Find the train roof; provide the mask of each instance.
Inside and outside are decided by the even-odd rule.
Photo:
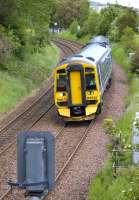
[[[99,61],[97,60],[100,60],[103,55],[107,52],[111,50],[110,49],[109,47],[105,47],[100,45],[96,43],[94,44],[90,44],[83,48],[83,49],[80,53],[79,55],[82,55],[84,57],[89,58],[87,57],[92,58],[93,62],[95,62],[95,63]]]
[[[97,36],[93,38],[92,38],[90,42],[91,43],[98,43],[104,45],[102,44],[106,45],[109,45],[109,38],[104,36]]]
[[[96,65],[96,64],[107,52],[111,52],[111,48],[109,46],[101,44],[100,42],[95,42],[91,43],[91,42],[87,44],[81,49],[81,51],[77,54],[73,55],[69,57],[67,57],[63,59],[62,60],[59,64],[61,65],[64,64],[71,62],[84,62],[89,64]],[[100,38],[102,42],[102,39],[107,39],[105,38],[107,37],[99,36],[92,39],[99,41],[100,41]]]

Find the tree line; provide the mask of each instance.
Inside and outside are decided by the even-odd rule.
[[[67,29],[69,28],[71,32],[79,37],[83,37],[85,35],[90,35],[90,37],[97,34],[105,35],[109,35],[110,39],[116,42],[121,40],[127,42],[124,42],[126,51],[128,43],[128,50],[132,49],[134,45],[131,41],[133,37],[137,30],[138,17],[134,9],[120,6],[116,4],[114,5],[109,5],[105,8],[99,13],[89,8],[89,0],[35,0],[0,0],[0,68],[4,67],[4,61],[13,55],[20,59],[24,59],[24,51],[32,53],[45,45],[49,40],[49,28],[54,26],[55,22],[60,29]],[[80,26],[80,31],[76,29]]]
[[[118,42],[124,49],[127,54],[132,53],[131,64],[131,71],[139,74],[139,21],[139,17],[135,9],[134,8],[124,7],[117,4],[112,4],[114,5],[108,5],[99,13],[94,10],[89,10],[89,13],[87,17],[81,24],[79,20],[77,20],[73,21],[70,25],[69,29],[72,34],[76,34],[78,38],[79,37],[84,37],[85,35],[89,35],[91,39],[94,35],[101,35],[108,36],[112,42]],[[80,33],[78,32],[78,28],[79,24],[81,28]]]

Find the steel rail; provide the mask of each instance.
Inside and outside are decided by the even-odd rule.
[[[48,94],[53,87],[53,85],[52,85],[46,90],[48,91],[46,91],[34,102],[30,105],[28,107],[25,111],[16,116],[15,118],[10,121],[9,122],[9,123],[0,130],[0,134],[1,132],[0,136],[2,135],[3,131],[5,131],[9,129],[11,125],[12,125],[19,119],[28,112],[31,111],[29,110],[33,108],[32,107],[39,103],[39,102],[44,96]],[[0,152],[0,157],[3,153],[4,152],[6,151],[4,150],[8,150],[12,145],[12,143],[13,145],[15,141],[11,143],[5,148],[1,151]],[[65,45],[68,50],[70,49],[71,52],[71,47],[70,47],[64,43],[65,44],[61,44],[60,48],[63,49],[61,48]],[[35,122],[36,124],[38,120],[37,119],[29,129],[33,126],[34,126]],[[47,111],[51,110],[49,109],[40,117],[41,119],[43,115],[47,113]],[[71,44],[73,45],[72,42]]]
[[[95,119],[94,121],[93,119],[85,131],[83,135],[80,140],[76,146],[74,150],[69,157],[60,171],[56,177],[55,179],[56,183],[58,180],[64,172],[66,168],[69,164],[71,160],[72,160],[76,153],[79,148],[85,139],[88,133],[94,124],[95,123]]]
[[[28,106],[26,110],[19,114],[13,119],[8,122],[8,124],[7,124],[3,127],[0,129],[0,135],[1,135],[3,131],[7,130],[12,124],[25,114],[34,106],[47,94],[51,89],[52,91],[53,85],[52,85],[40,96],[39,97],[39,98],[35,100],[32,104]]]
[[[21,113],[19,114],[14,118],[8,122],[9,123],[4,126],[5,127],[0,128],[0,134],[4,131],[8,129],[12,124],[25,114],[34,106],[50,91],[53,87],[53,85],[50,85],[48,89],[42,94],[31,104]],[[56,40],[52,39],[53,42],[58,45],[59,43],[60,45],[60,50],[61,48],[63,52],[66,49],[64,48],[63,50],[63,46],[67,48],[68,49],[68,53],[74,53],[76,52],[73,50],[73,46],[77,43],[70,41],[70,44],[68,39],[67,41],[68,41],[66,44],[66,40],[60,39]],[[52,74],[50,78],[49,77],[49,82],[51,78],[52,80]],[[61,42],[64,41],[64,43]],[[71,46],[72,44],[72,48]],[[70,52],[69,51],[70,49]]]

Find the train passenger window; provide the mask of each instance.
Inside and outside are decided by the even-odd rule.
[[[87,74],[85,75],[86,81],[86,90],[95,90],[96,88],[95,78],[94,74]]]
[[[65,69],[59,69],[58,71],[57,69],[57,74],[64,73],[66,72]]]
[[[59,78],[57,78],[57,91],[66,91],[66,75],[59,75]]]

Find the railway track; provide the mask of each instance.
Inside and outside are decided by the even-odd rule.
[[[0,129],[0,156],[2,151],[3,152],[5,148],[6,150],[11,140],[16,137],[17,132],[22,131],[27,129],[31,129],[32,126],[45,114],[54,103],[51,100],[53,99],[53,85],[51,85],[43,94],[30,105],[29,105],[25,111],[17,115],[14,119],[10,120],[7,124]],[[66,41],[63,42],[63,39],[61,43],[61,41],[59,41],[59,48],[63,50],[63,49],[66,50],[65,56],[70,55],[75,52],[76,51],[72,49],[71,45],[73,45],[72,42],[66,44]],[[32,117],[33,116],[31,115],[36,116],[29,125],[28,122],[27,124],[28,118],[30,122],[30,120]],[[39,106],[37,110],[36,108],[39,104],[40,105],[44,106],[40,109],[40,106]],[[51,101],[51,103],[50,102],[48,106],[48,101]],[[53,41],[57,44],[58,42]],[[35,109],[35,113],[34,115],[34,111]],[[47,103],[46,104],[46,105],[43,104]],[[77,51],[77,46],[76,49]],[[64,49],[63,47],[64,45]]]
[[[65,127],[61,128],[61,133],[60,130],[55,133],[56,138],[57,136],[56,153],[56,181],[58,181],[54,190],[47,196],[47,200],[63,199],[67,199],[71,200],[75,199],[79,200],[80,199],[85,199],[86,195],[86,192],[88,188],[88,184],[92,178],[103,165],[106,157],[106,149],[105,147],[107,139],[102,129],[101,130],[102,123],[104,118],[111,115],[116,120],[121,116],[124,110],[124,106],[122,103],[124,98],[127,94],[127,88],[123,82],[119,82],[119,76],[121,81],[126,80],[123,72],[119,66],[115,64],[114,68],[112,88],[106,93],[104,105],[104,111],[97,119],[97,120],[87,124],[82,127],[78,123],[79,130],[74,124],[68,123]],[[24,198],[20,191],[14,190],[14,194],[13,197],[10,193],[6,194],[3,193],[3,197],[1,196],[0,200],[4,199],[5,200],[18,199],[22,200]],[[75,138],[81,129],[79,128],[83,128],[80,137]],[[76,141],[76,143],[69,143],[73,141],[73,137]],[[60,155],[60,152],[65,152],[65,155]],[[61,160],[60,161],[60,157],[63,158],[65,159]],[[83,142],[82,149],[80,147]],[[74,160],[71,159],[75,156]],[[67,149],[63,148],[67,146]],[[117,100],[117,95],[119,97]],[[85,141],[83,144],[84,139]],[[67,134],[64,133],[67,132]],[[85,136],[88,135],[88,137]]]
[[[4,126],[0,129],[0,159],[1,161],[1,157],[6,157],[6,153],[12,148],[15,147],[16,139],[16,135],[19,131],[28,130],[32,129],[40,120],[42,120],[45,115],[50,111],[53,106],[53,101],[52,103],[53,95],[53,85],[50,85],[48,89],[37,99],[30,105],[29,105],[25,111],[17,115],[16,117],[11,120]],[[64,56],[66,56],[71,55],[71,54],[76,52],[80,47],[78,44],[78,48],[74,43],[68,41],[67,44],[65,40],[59,40],[59,42],[57,41],[52,41],[64,52]],[[0,200],[1,200],[5,199],[10,192],[9,188],[1,195]],[[57,135],[56,138],[59,138],[65,126],[64,126]]]
[[[77,124],[67,123],[59,131],[55,136],[56,140],[56,175],[55,182],[57,182],[63,174],[65,170],[68,166],[70,162],[74,157],[76,153],[85,139],[88,133],[92,127],[95,121],[90,121],[92,122],[84,122],[81,127],[81,123]],[[0,200],[7,199],[11,199],[15,196],[16,196],[16,199],[23,199],[23,193],[22,195],[18,189],[14,194],[14,195],[11,195],[10,190],[10,189],[6,191],[6,192],[0,199]],[[67,142],[66,149],[58,148],[61,146],[61,142],[62,140],[64,144],[65,143]],[[68,142],[69,138],[71,138],[72,135],[72,140],[74,136],[74,142],[72,141]],[[75,130],[76,132],[72,131]],[[67,139],[64,138],[68,137],[67,138]],[[49,195],[48,198],[49,200]],[[68,145],[68,149],[67,147]],[[47,200],[47,197],[46,198]]]
[[[86,126],[82,134],[81,135],[79,140],[75,146],[75,147],[66,160],[61,168],[58,172],[56,176],[55,182],[56,181],[58,181],[61,176],[64,172],[66,168],[70,162],[73,158],[79,148],[85,139],[88,133],[92,127],[95,122],[95,120],[91,120],[93,121],[89,122],[89,126],[88,124],[87,127]]]
[[[78,52],[80,48],[82,48],[83,45],[77,42],[74,42],[74,46],[72,46],[73,42],[72,41],[59,38],[53,38],[52,41],[64,52],[66,56],[69,56],[69,53],[67,52],[67,48],[64,47],[71,47],[69,48],[71,52],[70,55],[74,54],[76,52],[77,53]]]
[[[82,123],[68,123],[64,125],[62,125],[59,129],[55,131],[56,143],[56,177],[55,181],[60,183],[60,180],[63,179],[64,175],[67,171],[65,169],[69,167],[70,169],[70,164],[75,155],[78,155],[77,152],[80,148],[82,144],[90,130],[92,131],[91,127],[96,125],[97,129],[97,131],[100,126],[100,119],[98,120],[97,118],[97,123],[94,124],[95,121]],[[13,197],[10,193],[10,190],[7,190],[3,196],[1,196],[0,200],[3,200],[20,199],[20,200],[24,199],[23,194],[20,192],[22,191],[14,190],[14,194]],[[33,129],[34,130],[39,130],[40,127],[42,127],[42,121],[45,120],[44,115],[37,124],[34,124]],[[93,143],[92,145],[91,143],[91,149],[93,145],[95,143],[98,143],[98,139],[102,136],[98,136],[98,134],[96,134],[93,139]],[[101,148],[101,145],[99,146],[93,147],[93,152],[99,151],[100,154],[100,152],[98,148]],[[58,45],[62,48],[64,44],[62,44],[66,41],[60,41]],[[51,191],[47,198],[46,197],[47,200],[52,199],[51,195]],[[50,111],[52,110],[53,116],[55,119],[54,113],[52,109],[50,109]],[[52,125],[56,126],[56,122]],[[57,196],[55,192],[53,196]],[[107,100],[110,102],[108,96]],[[95,129],[92,135],[93,135],[96,130]],[[94,162],[98,162],[93,160],[93,162]],[[72,53],[70,49],[70,53]],[[98,167],[98,163],[97,163],[97,167]],[[78,45],[77,43],[75,46]],[[59,123],[61,123],[60,120]],[[66,48],[65,46],[64,49]],[[40,124],[38,123],[41,122]],[[87,158],[83,159],[84,160]],[[72,198],[75,199],[77,198]]]

